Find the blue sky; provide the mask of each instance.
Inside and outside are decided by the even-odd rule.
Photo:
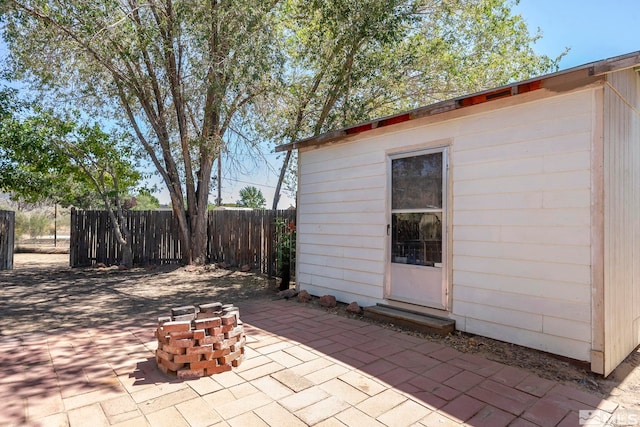
[[[560,69],[565,69],[627,53],[640,51],[640,0],[520,0],[519,4],[513,8],[514,13],[521,14],[525,20],[532,35],[539,27],[544,36],[534,45],[535,52],[556,58],[567,46],[570,50],[560,63]],[[223,177],[222,193],[223,203],[237,202],[239,189],[247,185],[254,185],[262,191],[267,200],[267,206],[270,208],[282,156],[274,153],[266,153],[267,163],[252,168],[251,174]],[[296,202],[283,193],[279,207],[285,208]],[[169,201],[166,190],[156,194],[164,204]],[[217,194],[211,193],[210,200],[215,200]]]
[[[554,57],[561,53],[566,46],[571,50],[561,61],[560,68],[564,69],[615,56],[640,50],[640,2],[636,0],[520,0],[519,5],[514,8],[514,12],[522,15],[532,34],[540,27],[544,36],[534,46],[536,52]]]

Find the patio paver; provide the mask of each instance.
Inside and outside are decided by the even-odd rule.
[[[0,349],[4,362],[0,367],[0,395],[5,403],[0,414],[0,425],[42,424],[59,423],[74,426],[118,425],[223,426],[373,426],[436,425],[545,426],[578,425],[578,410],[598,408],[612,414],[617,406],[614,402],[540,378],[524,370],[504,365],[363,321],[342,318],[292,301],[237,301],[247,331],[246,360],[238,369],[209,377],[185,381],[165,376],[155,368],[153,331],[155,312],[145,322],[141,316],[125,326],[121,321],[92,328],[17,337],[0,337]]]

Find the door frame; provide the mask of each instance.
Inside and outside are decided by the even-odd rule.
[[[385,214],[386,224],[390,225],[392,221],[391,197],[392,191],[392,160],[399,158],[442,152],[443,156],[443,199],[442,214],[443,218],[442,241],[442,281],[441,285],[442,297],[442,306],[438,307],[427,306],[420,302],[391,297],[391,233],[385,233],[385,277],[383,291],[383,299],[402,304],[409,304],[427,309],[450,311],[452,304],[451,281],[452,259],[452,214],[451,210],[452,194],[451,187],[452,177],[450,165],[452,141],[448,139],[434,141],[424,144],[389,150],[385,151],[386,175]]]

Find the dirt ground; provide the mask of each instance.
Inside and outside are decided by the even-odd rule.
[[[35,324],[44,329],[54,329],[78,326],[94,326],[106,321],[166,315],[172,307],[206,301],[235,302],[248,299],[279,299],[276,283],[261,275],[217,268],[213,266],[186,268],[174,265],[120,270],[116,267],[102,268],[69,268],[67,254],[50,254],[18,253],[14,259],[14,270],[0,272],[0,336],[32,332]],[[627,410],[640,414],[640,349],[636,349],[607,379],[589,372],[586,365],[515,345],[473,335],[457,332],[445,338],[405,331],[452,347],[463,352],[479,354],[491,360],[525,369],[541,377],[567,384],[615,401]],[[328,310],[320,306],[317,296],[308,304],[314,309],[331,311],[338,315],[372,321],[347,312],[345,303]],[[385,328],[400,329],[391,324],[384,324]],[[290,304],[301,304],[293,297]]]

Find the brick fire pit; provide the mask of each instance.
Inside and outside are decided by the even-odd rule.
[[[158,341],[158,348],[156,352],[156,360],[158,367],[163,373],[183,379],[196,378],[227,371],[240,365],[244,359],[244,347],[246,340],[243,325],[239,318],[239,309],[231,304],[223,304],[219,302],[196,305],[171,308],[171,316],[162,317],[158,318],[158,326],[155,334]]]

